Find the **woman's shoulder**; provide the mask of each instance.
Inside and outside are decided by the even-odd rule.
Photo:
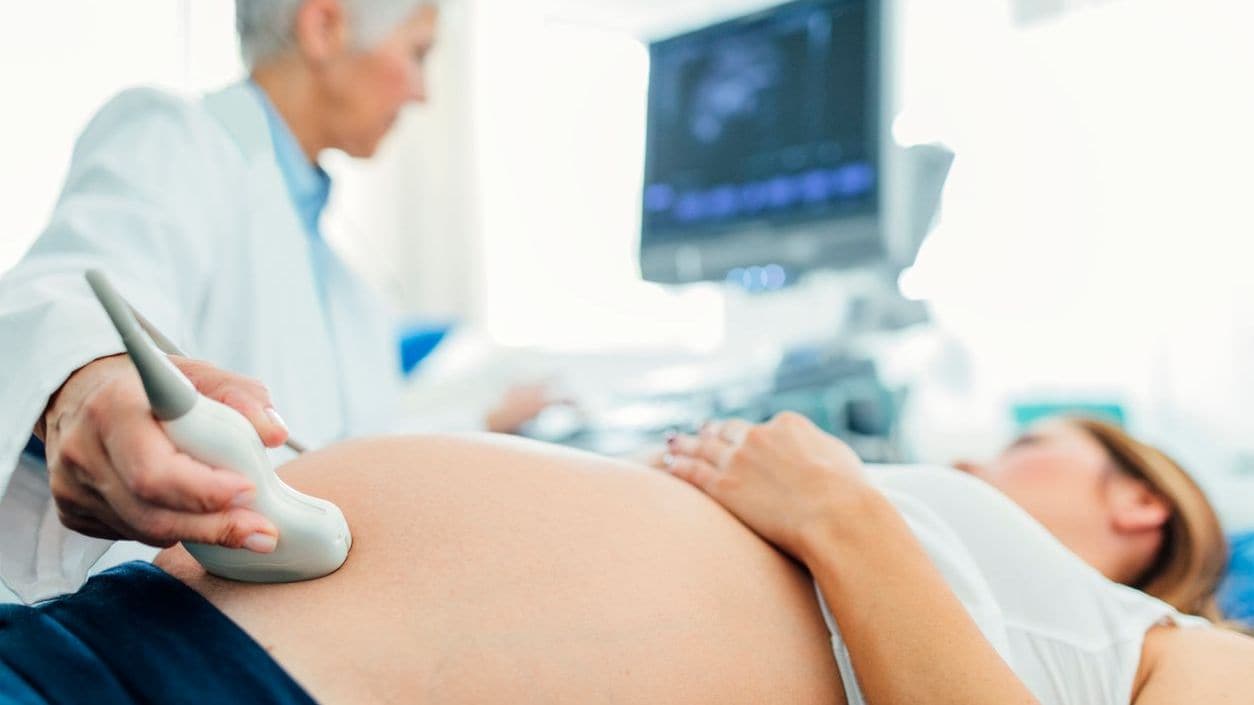
[[[1242,703],[1248,702],[1254,689],[1254,639],[1228,630],[1210,627],[1179,628],[1173,627],[1159,627],[1150,631],[1145,638],[1132,701],[1133,705],[1172,705]]]
[[[872,483],[882,488],[892,488],[914,493],[924,491],[949,493],[956,492],[965,494],[972,491],[978,494],[985,492],[998,493],[985,483],[969,474],[948,466],[932,464],[876,464],[867,466],[868,477]]]
[[[1006,560],[1018,555],[1027,556],[1034,561],[1048,560],[1070,562],[1070,553],[1041,525],[1020,507],[996,489],[977,478],[952,468],[928,465],[886,465],[869,467],[868,472],[870,481],[888,496],[903,514],[909,514],[912,502],[921,505],[955,531],[970,550],[978,554],[989,553],[987,560]]]
[[[945,554],[961,551],[968,561],[993,598],[1007,646],[999,649],[1043,702],[1126,703],[1140,662],[1142,640],[1149,629],[1166,619],[1191,624],[1168,605],[1134,589],[1110,581],[1068,549],[1026,511],[979,479],[948,468],[899,466],[871,470],[872,478],[910,523],[934,534],[944,531],[947,543],[961,545],[928,552],[946,574]],[[926,517],[926,521],[909,521],[912,515]]]
[[[972,557],[997,597],[1005,618],[1012,625],[1058,641],[1069,641],[1088,649],[1098,649],[1142,633],[1150,625],[1175,612],[1168,605],[1140,592],[1112,582],[1061,543],[1049,530],[1006,496],[979,479],[953,469],[937,467],[892,466],[873,470],[873,480],[905,515],[924,511],[944,526]]]
[[[1204,620],[1182,616],[1166,604],[1146,594],[1110,581],[1077,557],[1017,505],[978,479],[949,468],[918,466],[871,467],[870,476],[904,515],[924,513],[959,541],[995,597],[1011,645],[1009,658],[1036,693],[1057,693],[1054,701],[1121,702],[1132,692],[1134,705],[1174,705],[1249,702],[1254,686],[1254,639],[1208,625]],[[1104,696],[1074,690],[1084,683],[1099,686]]]

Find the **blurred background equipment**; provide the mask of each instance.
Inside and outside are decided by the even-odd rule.
[[[641,412],[653,403],[661,413],[612,414],[553,425],[541,419],[527,431],[542,438],[611,453],[648,442],[670,428],[689,430],[708,418],[734,416],[760,422],[785,409],[799,412],[853,444],[864,458],[887,462],[907,459],[896,433],[899,406],[909,391],[884,385],[871,356],[861,348],[861,337],[923,324],[929,319],[923,306],[902,298],[895,281],[933,225],[953,154],[937,144],[901,149],[891,139],[888,47],[891,33],[878,2],[863,0],[798,0],[651,42],[639,265],[645,279],[671,285],[713,280],[736,298],[736,313],[729,312],[727,342],[733,371],[737,352],[745,354],[738,379],[701,379],[661,396],[617,399]],[[777,361],[772,370],[754,369],[750,351],[770,347]],[[780,321],[801,316],[801,324],[791,332]]]
[[[1014,435],[1029,404],[1117,403],[1129,430],[1168,449],[1199,475],[1231,529],[1254,527],[1254,420],[1246,408],[1254,390],[1254,211],[1248,207],[1254,151],[1254,57],[1248,38],[1254,7],[1225,0],[887,0],[859,3],[750,0],[460,0],[447,6],[439,49],[430,57],[432,104],[406,115],[378,159],[367,164],[327,154],[336,187],[324,228],[328,241],[388,295],[409,323],[410,411],[485,408],[507,385],[548,378],[579,406],[555,408],[536,422],[535,434],[638,442],[640,430],[690,422],[720,410],[767,410],[777,396],[832,419],[881,417],[826,391],[850,359],[869,361],[895,412],[894,453],[934,463],[991,452]],[[24,4],[0,30],[0,74],[7,91],[0,190],[10,195],[0,216],[0,270],[16,261],[42,229],[63,181],[74,137],[108,96],[127,86],[147,83],[196,95],[239,75],[231,0],[66,0]],[[729,139],[774,119],[754,99],[777,94],[805,115],[805,68],[780,81],[778,67],[805,46],[814,70],[829,70],[843,49],[822,40],[861,27],[862,60],[845,64],[863,81],[818,90],[862,105],[862,124],[829,125],[778,130],[778,141]],[[806,168],[832,171],[847,163],[821,144],[855,145],[865,138],[875,197],[819,199],[821,179],[811,178],[813,203],[804,201]],[[718,140],[735,159],[687,166],[651,159],[651,136],[683,133]],[[693,77],[679,93],[705,107],[702,119],[666,123],[652,77],[668,70],[657,53],[668,45],[673,73]],[[652,183],[692,185],[700,223],[644,222]],[[793,180],[779,192],[789,207],[754,213],[753,188],[728,217],[724,184],[751,184],[779,176]],[[813,260],[790,259],[790,243],[808,243]],[[785,379],[814,380],[810,391],[782,388]],[[866,8],[863,24],[840,8]],[[695,146],[672,156],[699,159]],[[457,325],[431,350],[446,324]]]

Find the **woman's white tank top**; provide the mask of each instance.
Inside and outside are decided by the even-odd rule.
[[[908,523],[913,532],[987,639],[1043,705],[1128,705],[1147,630],[1160,623],[1174,622],[1182,626],[1206,626],[1206,620],[1181,615],[1164,602],[1110,581],[1063,546],[1044,527],[999,492],[978,479],[945,467],[877,466],[869,469],[870,476]],[[849,705],[865,705],[845,644],[820,592],[820,600],[844,683]]]

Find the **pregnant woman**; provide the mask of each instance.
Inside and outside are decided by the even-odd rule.
[[[847,448],[797,416],[785,415],[761,427],[731,421],[672,441],[664,472],[517,440],[453,437],[380,439],[346,444],[302,457],[281,471],[292,486],[339,503],[353,527],[354,545],[348,564],[326,579],[290,585],[245,585],[209,577],[180,547],[163,552],[155,568],[136,563],[96,578],[77,595],[36,608],[9,608],[0,618],[0,703],[69,702],[67,678],[41,674],[39,663],[82,663],[75,672],[102,682],[91,702],[443,703],[989,703],[1166,704],[1244,702],[1254,684],[1254,642],[1182,613],[1203,611],[1223,564],[1223,544],[1212,512],[1187,476],[1158,453],[1104,427],[1065,421],[1042,426],[975,473],[923,468],[864,468]],[[129,625],[128,648],[104,649],[100,630],[113,622]],[[1117,581],[1154,591],[1172,605]]]

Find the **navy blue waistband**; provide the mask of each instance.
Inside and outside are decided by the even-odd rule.
[[[248,635],[200,595],[151,564],[133,562],[93,577],[78,593],[34,606],[0,605],[0,705],[102,705],[242,703],[281,705],[313,705],[311,697]]]

